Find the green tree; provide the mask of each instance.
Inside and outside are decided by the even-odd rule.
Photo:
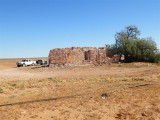
[[[115,44],[111,45],[106,45],[107,50],[113,54],[124,55],[125,57],[125,62],[141,61],[152,62],[158,61],[158,56],[157,58],[156,58],[157,54],[157,46],[153,39],[151,38],[142,38],[144,39],[139,38],[140,34],[140,30],[135,26],[129,26],[120,32],[117,32],[115,35],[115,40],[116,40]],[[157,60],[155,60],[155,58],[157,59]]]
[[[136,40],[140,34],[140,32],[136,26],[129,26],[127,27],[123,30],[121,32],[117,32],[115,35],[116,44],[115,42],[116,50],[117,54],[122,55],[126,56],[125,57],[125,60],[128,61],[130,56],[131,56],[132,52],[131,53],[131,49],[133,49],[132,47],[133,43],[132,41]]]
[[[160,63],[160,52],[156,54],[154,61],[156,63]]]
[[[145,38],[147,39],[144,38],[137,41],[137,48],[140,54],[139,53],[139,57],[138,61],[143,61],[154,62],[154,59],[156,55],[157,50],[156,43],[151,39],[153,38]]]

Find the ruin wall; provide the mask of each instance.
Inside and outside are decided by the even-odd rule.
[[[49,60],[49,66],[51,67],[68,66],[73,66],[87,64],[104,64],[110,62],[111,62],[112,58],[111,60],[110,58],[105,55],[107,55],[106,53],[106,49],[104,48],[88,47],[72,47],[70,48],[57,48],[50,50],[49,57],[48,56]]]

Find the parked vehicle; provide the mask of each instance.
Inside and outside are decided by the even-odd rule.
[[[48,63],[48,61],[43,61],[43,65],[47,65]]]
[[[41,60],[36,60],[36,64],[43,65],[47,65],[49,63],[47,61]]]
[[[17,68],[18,67],[24,66],[23,67],[29,66],[33,65],[31,66],[36,65],[36,61],[32,61],[31,59],[25,59],[16,63],[17,64]]]
[[[36,64],[39,65],[41,65],[43,62],[43,60],[36,60]]]

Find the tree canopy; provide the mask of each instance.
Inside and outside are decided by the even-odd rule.
[[[136,61],[141,62],[155,62],[160,61],[160,57],[158,57],[158,51],[157,46],[155,42],[151,37],[147,38],[140,38],[140,30],[135,26],[128,26],[123,30],[121,31],[116,33],[115,36],[115,43],[112,45],[106,45],[106,47],[112,54],[116,54],[122,56],[123,54],[125,58],[125,62],[132,62]]]

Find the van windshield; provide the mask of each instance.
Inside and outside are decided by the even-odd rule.
[[[22,62],[25,62],[27,60],[22,60]]]

